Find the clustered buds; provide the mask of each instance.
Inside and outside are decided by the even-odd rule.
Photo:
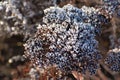
[[[104,7],[103,5],[104,9],[105,8],[109,15],[112,15],[115,11],[117,7],[118,9],[119,4],[120,6],[120,1],[118,0],[103,0]]]
[[[118,48],[117,48],[110,50],[108,53],[108,55],[106,59],[105,58],[105,62],[112,71],[116,71],[116,72],[120,71],[120,49]]]
[[[98,41],[95,39],[96,35],[96,30],[98,26],[95,26],[92,22],[99,20],[98,23],[95,24],[100,24],[100,20],[96,18],[93,20],[91,20],[92,16],[97,16],[98,10],[94,8],[85,7],[85,6],[80,9],[68,4],[69,5],[65,5],[63,8],[57,7],[51,7],[47,9],[44,10],[45,17],[44,15],[43,20],[43,24],[39,25],[38,30],[35,36],[34,37],[29,39],[24,46],[26,51],[25,54],[33,63],[33,65],[41,68],[45,68],[49,66],[55,66],[61,70],[67,72],[65,73],[75,70],[85,74],[87,70],[91,74],[95,74],[96,70],[98,69],[99,65],[98,61],[101,59],[101,56],[98,50]]]

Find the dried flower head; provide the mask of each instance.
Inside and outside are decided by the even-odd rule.
[[[120,4],[120,1],[118,0],[103,0],[104,7],[103,5],[103,7],[106,11],[106,13],[107,11],[109,15],[113,15],[113,14]]]
[[[32,61],[35,66],[45,68],[49,66],[55,66],[61,70],[66,72],[66,73],[71,71],[74,70],[78,71],[82,73],[86,73],[86,71],[90,72],[90,74],[95,74],[95,73],[99,66],[98,60],[102,59],[101,58],[101,54],[100,56],[98,49],[97,51],[98,46],[98,42],[95,38],[96,34],[96,26],[92,24],[91,18],[90,16],[95,13],[97,16],[97,12],[96,9],[92,8],[88,8],[87,10],[87,7],[80,9],[77,8],[69,4],[67,6],[66,4],[63,8],[57,7],[51,7],[47,9],[44,10],[45,15],[43,18],[43,24],[39,25],[38,29],[39,29],[34,37],[29,39],[24,46],[25,46],[26,53],[25,51],[26,58],[27,57]]]
[[[120,49],[118,48],[117,48],[110,50],[108,53],[108,55],[106,59],[105,58],[105,62],[112,71],[116,71],[116,72],[120,71]]]

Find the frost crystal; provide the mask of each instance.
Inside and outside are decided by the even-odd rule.
[[[32,61],[35,66],[44,68],[55,65],[57,67],[61,70],[67,72],[74,70],[79,71],[83,73],[86,73],[86,71],[90,72],[90,74],[95,74],[96,71],[99,66],[98,61],[99,60],[101,59],[101,54],[100,56],[98,49],[97,51],[98,45],[98,41],[95,39],[96,35],[96,31],[98,28],[99,27],[95,25],[98,25],[101,22],[99,21],[95,23],[97,24],[92,24],[99,19],[95,18],[94,20],[91,20],[92,16],[96,16],[97,17],[99,15],[96,9],[92,8],[85,7],[85,6],[80,9],[77,8],[69,4],[67,6],[66,4],[63,8],[57,7],[51,7],[49,8],[44,10],[45,15],[43,18],[43,24],[42,24],[37,28],[39,29],[34,37],[29,39],[24,46],[25,46],[26,53],[25,55]]]

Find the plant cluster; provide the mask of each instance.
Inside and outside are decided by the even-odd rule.
[[[118,48],[114,48],[116,49],[113,49],[109,51],[106,59],[105,58],[105,62],[109,67],[112,71],[114,71],[119,72],[120,70],[120,49]]]
[[[43,1],[35,0],[36,1],[31,0],[27,1],[28,0],[4,0],[6,1],[1,1],[0,4],[0,34],[1,34],[0,36],[7,36],[9,37],[13,35],[18,35],[18,34],[22,35],[21,34],[25,36],[26,37],[31,36],[36,32],[37,28],[38,25],[41,20],[41,18],[43,15],[42,9],[43,9],[47,6],[53,4],[51,3],[46,4],[46,2],[43,3],[44,6],[40,5]],[[46,5],[46,6],[44,5],[45,3]]]
[[[35,36],[34,37],[29,39],[24,46],[25,46],[26,53],[25,55],[33,62],[34,66],[36,66],[40,68],[45,68],[49,66],[55,66],[61,70],[66,72],[75,71],[73,70],[78,71],[84,74],[86,73],[86,71],[90,72],[90,74],[95,74],[97,69],[99,68],[99,62],[98,62],[102,57],[98,49],[98,42],[96,39],[96,35],[100,34],[100,27],[102,23],[107,23],[103,21],[105,21],[108,19],[103,15],[99,13],[99,9],[92,8],[84,6],[80,9],[68,4],[69,5],[65,5],[63,8],[57,7],[51,7],[44,10],[45,17],[44,15],[43,20],[43,24],[39,25],[38,30]]]

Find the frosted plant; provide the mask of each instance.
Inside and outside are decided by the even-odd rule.
[[[30,80],[39,80],[40,75],[38,71],[36,70],[37,69],[31,68],[29,72],[30,78]]]
[[[45,3],[47,7],[49,3],[48,1],[47,5],[45,2],[47,1],[39,0],[41,1],[37,0],[33,1],[34,0],[28,0],[30,1],[24,0],[3,0],[5,1],[1,1],[0,4],[0,36],[8,36],[20,34],[27,36],[29,36],[33,35],[36,31],[38,29],[36,29],[39,23],[40,20],[41,22],[41,18],[43,15],[43,13],[41,9],[41,6],[37,6],[41,4],[39,3],[43,2],[44,5]]]
[[[97,62],[101,59],[101,55],[99,54],[98,47],[98,41],[95,39],[96,35],[96,29],[99,29],[91,22],[99,19],[97,19],[91,20],[91,17],[95,15],[96,16],[100,14],[97,14],[97,10],[93,8],[88,8],[84,6],[83,8],[79,9],[69,4],[67,6],[66,4],[63,8],[57,7],[51,7],[44,10],[45,15],[43,18],[43,24],[39,25],[38,30],[35,36],[34,37],[29,39],[24,46],[25,46],[25,55],[32,61],[34,66],[42,68],[46,68],[49,66],[55,66],[59,69],[66,72],[70,72],[73,70],[75,70],[85,74],[87,70],[91,74],[95,74],[96,71],[99,67],[99,63]],[[99,24],[100,21],[99,20],[97,24]],[[94,15],[91,14],[95,13],[94,14]]]
[[[118,9],[117,14],[119,17],[120,15],[120,9]]]
[[[14,34],[16,35],[17,34],[23,34],[23,31],[25,34],[24,29],[26,32],[27,28],[26,30],[27,26],[29,28],[27,22],[27,18],[24,17],[26,16],[22,16],[25,14],[21,13],[23,12],[19,10],[23,7],[25,7],[21,5],[21,1],[19,0],[11,0],[9,1],[5,1],[0,3],[0,8],[1,6],[0,13],[1,11],[0,18],[0,22],[2,22],[2,24],[0,24],[0,27],[1,31],[0,29],[1,35],[1,36],[5,35],[6,37],[6,34],[10,34],[7,36],[11,35],[10,36]],[[26,35],[30,33],[29,32],[28,30]],[[30,30],[33,30],[31,29],[33,28],[29,29]],[[4,31],[4,35],[3,33]]]
[[[106,59],[105,58],[105,62],[112,71],[114,71],[119,72],[120,70],[120,49],[118,48],[114,48],[116,49],[113,49],[108,52],[108,55]]]
[[[103,7],[106,11],[106,13],[107,11],[109,15],[113,15],[113,14],[120,4],[120,1],[118,0],[103,0],[104,7],[103,5]]]

